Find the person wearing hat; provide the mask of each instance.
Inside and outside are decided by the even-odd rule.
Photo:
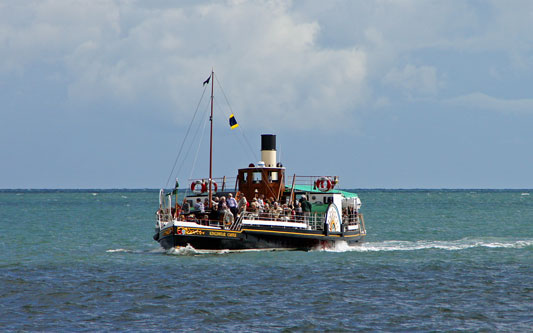
[[[257,199],[258,198],[254,198],[253,197],[252,202],[250,205],[250,211],[257,214],[258,212],[259,214],[259,205]]]

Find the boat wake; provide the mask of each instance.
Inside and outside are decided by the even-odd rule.
[[[425,240],[413,241],[398,241],[394,240],[378,242],[368,242],[355,245],[349,245],[345,242],[338,242],[334,248],[322,249],[316,249],[316,251],[335,252],[368,252],[391,251],[412,251],[430,249],[439,249],[452,251],[463,250],[473,248],[515,248],[519,249],[533,246],[533,239],[522,239],[522,240],[498,238],[485,238],[481,239],[465,238],[464,239],[448,241],[429,241]]]
[[[354,245],[349,245],[345,242],[337,242],[333,248],[327,248],[317,247],[310,252],[335,252],[337,253],[348,252],[413,251],[431,249],[438,249],[451,251],[455,251],[476,248],[496,248],[519,249],[533,247],[533,239],[526,239],[484,238],[477,239],[471,238],[464,238],[459,240],[445,241],[430,241],[426,240],[412,241],[401,241],[393,240],[378,242],[367,242]],[[106,253],[163,253],[168,255],[185,256],[210,255],[219,255],[233,253],[262,252],[285,251],[290,251],[296,249],[267,248],[263,249],[223,250],[200,250],[188,245],[185,247],[177,247],[166,250],[160,248],[149,250],[114,249],[107,250]]]
[[[161,253],[165,252],[162,248],[158,248],[150,250],[139,250],[125,249],[119,248],[117,249],[112,249],[105,251],[108,253]]]
[[[209,254],[224,254],[229,253],[229,250],[198,250],[188,244],[187,246],[183,247],[177,247],[171,248],[165,251],[166,254],[170,255],[187,256],[191,256]]]
[[[132,253],[136,252],[135,250],[131,250],[119,248],[120,249],[112,249],[105,251],[108,253]]]
[[[262,252],[287,251],[292,251],[296,249],[292,248],[273,248],[251,249],[229,250],[228,249],[220,250],[203,250],[196,249],[189,244],[185,247],[176,247],[165,251],[166,254],[171,255],[185,256],[206,255],[216,255],[234,253]]]

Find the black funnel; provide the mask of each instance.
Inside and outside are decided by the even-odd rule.
[[[270,134],[262,134],[261,137],[261,149],[262,151],[267,150],[276,150],[276,135]]]

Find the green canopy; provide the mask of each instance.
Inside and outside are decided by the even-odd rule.
[[[312,193],[323,194],[342,194],[343,196],[347,198],[352,198],[357,197],[359,196],[355,193],[350,192],[341,190],[334,189],[326,192],[323,192],[309,185],[294,185],[294,189],[295,193],[300,192]],[[286,186],[285,189],[286,192],[290,192],[292,190],[292,186]]]

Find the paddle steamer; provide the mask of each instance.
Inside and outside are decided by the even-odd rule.
[[[224,177],[216,179],[212,177],[212,148],[213,80],[211,80],[211,136],[209,177],[205,179],[193,179],[182,200],[178,201],[178,196],[160,191],[154,239],[165,249],[190,246],[196,249],[220,250],[269,249],[292,249],[305,250],[334,247],[336,243],[343,242],[350,244],[361,242],[366,234],[363,216],[360,212],[361,202],[357,194],[338,189],[338,176],[286,176],[286,168],[277,161],[276,136],[272,134],[262,134],[261,139],[261,161],[238,170],[234,183],[233,191],[228,191],[227,185],[232,179]],[[233,195],[237,196],[235,201],[229,198]]]

